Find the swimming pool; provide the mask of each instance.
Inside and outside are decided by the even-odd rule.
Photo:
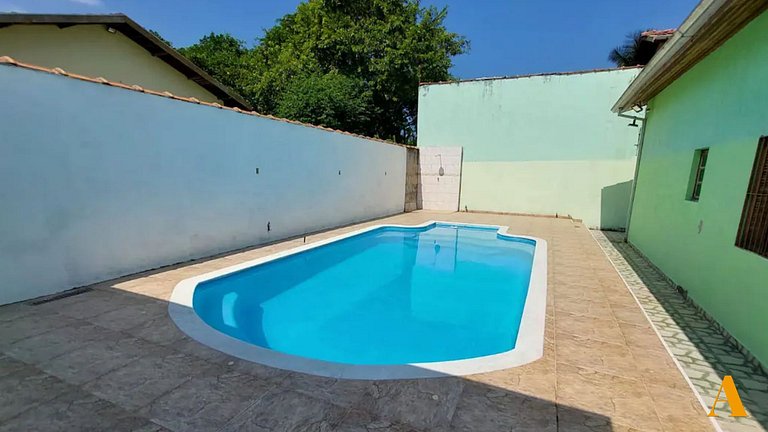
[[[539,239],[508,235],[504,227],[431,222],[418,226],[377,226],[183,281],[174,290],[170,307],[171,316],[180,328],[199,341],[229,354],[272,366],[325,376],[374,379],[425,377],[447,374],[468,374],[510,367],[535,360],[542,355],[546,288],[546,243]]]

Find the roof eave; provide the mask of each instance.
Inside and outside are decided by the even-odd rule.
[[[162,49],[163,53],[169,56],[199,77],[203,79],[202,81],[195,80],[196,83],[218,97],[228,105],[232,104],[245,109],[251,110],[252,108],[248,102],[238,94],[211,76],[156,36],[144,28],[127,16],[123,15],[125,19],[126,24],[139,33],[145,38],[151,41],[156,46]],[[167,58],[162,60],[169,62]],[[192,79],[191,75],[186,77]]]
[[[63,26],[82,25],[109,25],[114,27],[152,54],[176,69],[218,98],[227,105],[250,110],[251,106],[244,98],[208,74],[199,67],[126,15],[121,13],[109,14],[58,15],[54,14],[26,14],[9,13],[0,15],[0,27],[9,25],[44,24]]]
[[[627,111],[635,105],[644,105],[650,100],[726,41],[768,8],[768,0],[702,0],[668,41],[659,50],[612,107],[612,111],[619,113]]]

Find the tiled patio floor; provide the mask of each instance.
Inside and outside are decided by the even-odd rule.
[[[687,375],[707,406],[711,406],[716,398],[724,376],[731,375],[734,379],[749,417],[729,417],[727,405],[720,404],[718,421],[725,431],[752,432],[768,430],[768,376],[748,362],[743,354],[716,330],[699,311],[678,292],[672,284],[635,249],[624,241],[626,236],[622,233],[593,231],[593,234],[646,312],[649,318]]]
[[[166,302],[175,284],[185,278],[300,245],[302,238],[215,258],[152,271],[96,285],[93,291],[35,306],[21,303],[0,308],[0,431],[62,430],[173,431],[544,431],[701,431],[713,429],[705,412],[624,283],[588,230],[571,220],[464,213],[442,214],[415,212],[308,236],[307,243],[376,223],[417,224],[431,219],[507,225],[511,232],[545,238],[549,243],[549,284],[545,354],[542,359],[522,367],[473,376],[393,381],[356,381],[321,378],[260,366],[209,349],[183,335],[168,318]]]

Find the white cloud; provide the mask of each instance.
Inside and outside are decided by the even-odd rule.
[[[0,12],[22,13],[26,13],[27,11],[23,8],[19,7],[18,5],[1,2],[0,3]]]
[[[104,1],[100,0],[69,0],[69,1],[80,4],[90,6],[102,6]]]

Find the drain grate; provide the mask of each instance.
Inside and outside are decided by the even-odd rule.
[[[70,297],[89,292],[93,290],[93,288],[85,287],[68,290],[65,292],[44,297],[28,302],[29,305],[35,306],[56,301],[62,299]]]

